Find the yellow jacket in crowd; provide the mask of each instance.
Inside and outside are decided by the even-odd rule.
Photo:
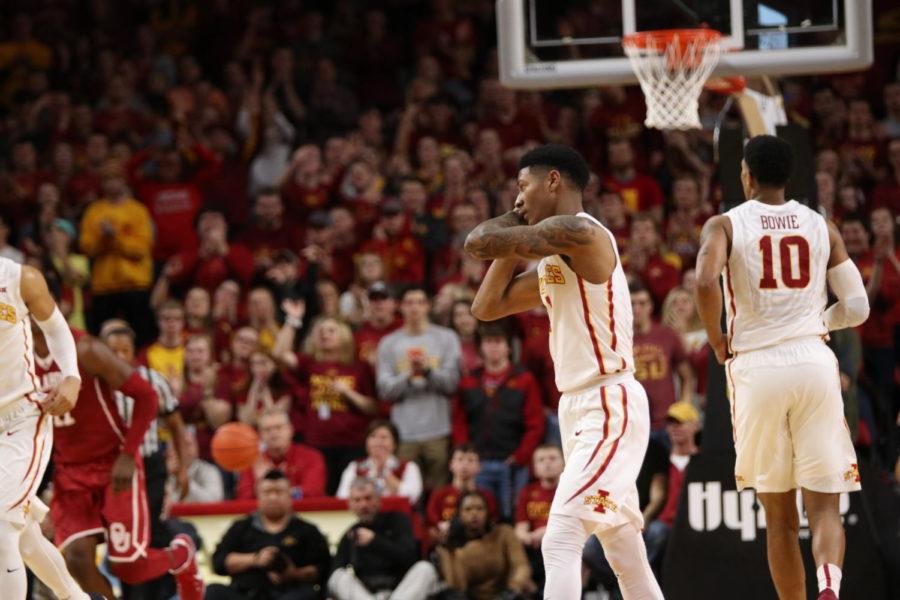
[[[153,229],[151,217],[145,206],[137,200],[131,198],[116,203],[101,198],[89,206],[82,219],[80,242],[82,251],[93,259],[92,290],[94,294],[103,294],[147,289],[152,285],[153,267],[152,259]]]

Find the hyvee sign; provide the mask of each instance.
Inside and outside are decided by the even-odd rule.
[[[739,493],[734,487],[734,454],[702,452],[690,460],[678,512],[665,557],[663,586],[666,600],[778,600],[769,575],[766,554],[765,513],[751,489]],[[845,526],[847,546],[841,600],[888,600],[884,568],[862,493],[841,495],[840,508]],[[816,597],[816,576],[810,548],[810,533],[805,516],[801,516],[800,544],[806,568],[808,597]]]
[[[765,513],[761,504],[757,502],[754,491],[723,490],[721,481],[688,483],[686,496],[688,523],[693,530],[699,532],[712,532],[722,527],[732,530],[740,531],[740,540],[746,542],[756,540],[759,530],[765,529]],[[858,521],[858,515],[848,514],[850,509],[850,495],[845,493],[840,496],[840,511],[846,525],[855,525]],[[807,539],[810,534],[807,517],[803,511],[802,495],[797,492],[797,504],[800,515],[800,539]]]

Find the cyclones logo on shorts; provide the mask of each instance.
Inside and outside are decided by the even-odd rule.
[[[598,493],[595,495],[588,495],[584,497],[584,504],[595,506],[594,512],[602,513],[606,513],[607,509],[613,512],[617,511],[618,506],[613,500],[609,498],[609,492],[598,488]]]
[[[859,483],[861,479],[857,463],[852,463],[849,470],[844,473],[843,477],[844,481],[853,481]]]

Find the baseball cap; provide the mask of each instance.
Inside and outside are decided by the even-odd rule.
[[[53,226],[63,231],[71,238],[77,238],[77,232],[75,227],[71,221],[64,219],[60,218],[56,218],[53,222]]]
[[[700,418],[698,411],[693,405],[685,401],[680,401],[672,404],[667,411],[667,419],[681,423],[692,422],[699,422]]]
[[[392,298],[393,296],[391,289],[384,281],[376,281],[368,288],[368,295],[370,299],[377,299]]]

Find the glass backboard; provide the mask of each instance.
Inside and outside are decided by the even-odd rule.
[[[709,27],[723,32],[725,52],[714,75],[787,75],[831,72],[864,68],[872,62],[872,0],[566,0],[497,0],[497,8],[501,79],[504,84],[516,88],[545,88],[637,83],[621,47],[622,36],[637,31],[684,28]]]

